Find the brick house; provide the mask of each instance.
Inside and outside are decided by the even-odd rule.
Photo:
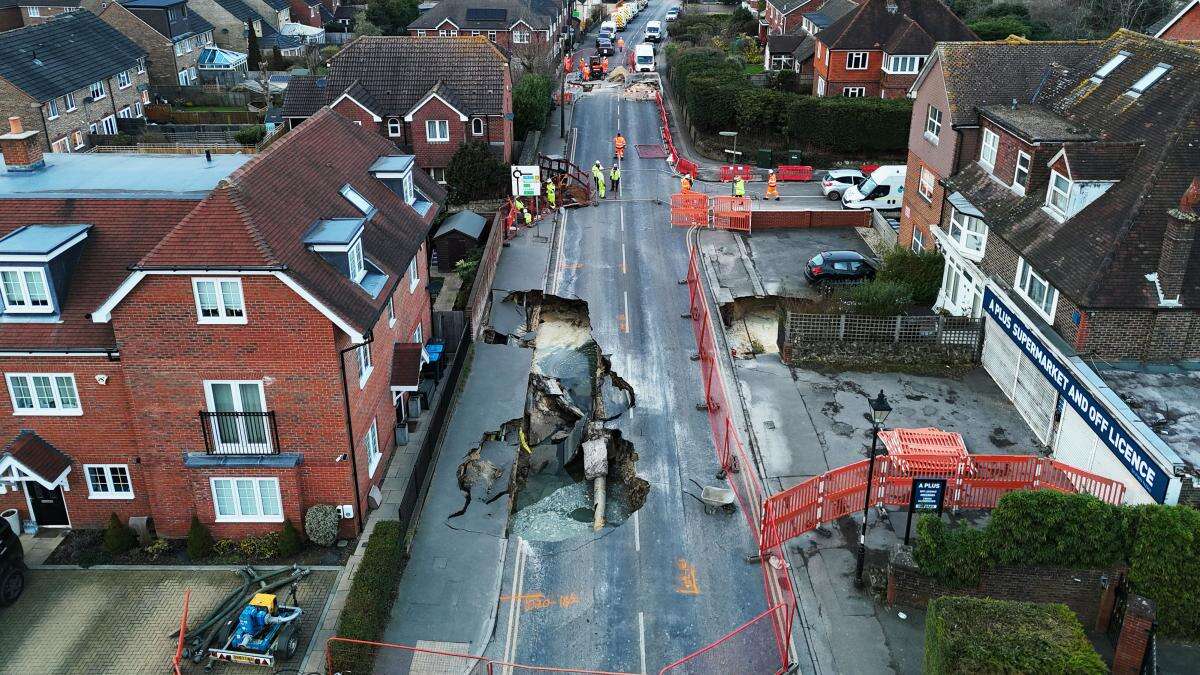
[[[17,0],[0,0],[0,32],[16,29],[23,26],[21,8]]]
[[[866,0],[860,5],[817,33],[813,60],[814,66],[813,94],[820,96],[831,95],[892,98],[904,96],[937,42],[975,40],[977,36],[940,0]]]
[[[813,57],[815,52],[816,34],[859,6],[854,0],[813,0],[804,5],[799,13],[800,21],[786,33],[761,36],[764,47],[764,64],[768,70],[791,70],[799,75],[797,86],[800,91],[811,91],[814,75]]]
[[[200,77],[197,68],[197,61],[204,46],[214,43],[213,26],[196,13],[188,11],[187,0],[127,0],[123,4],[104,0],[83,0],[83,7],[96,13],[102,20],[115,28],[147,52],[147,68],[151,85],[190,85],[199,83]]]
[[[214,26],[214,36],[216,44],[225,49],[245,54],[249,51],[249,30],[256,25],[262,36],[257,39],[261,53],[269,55],[277,45],[284,56],[299,56],[303,54],[303,46],[300,37],[284,35],[279,32],[278,10],[263,14],[246,0],[188,0],[188,7]],[[265,9],[272,7],[259,3],[259,7]]]
[[[20,26],[31,26],[41,24],[58,15],[75,11],[80,7],[80,0],[16,0],[16,4],[20,10]]]
[[[435,7],[423,13],[407,26],[409,35],[449,37],[460,36],[474,36],[485,37],[506,50],[550,48],[553,55],[560,49],[560,38],[566,23],[566,15],[563,3],[552,0],[441,0]]]
[[[63,239],[83,227],[82,252],[71,256],[72,239],[59,245],[76,268],[63,292],[55,277],[53,302],[63,295],[70,330],[32,322],[27,330],[67,341],[89,336],[94,361],[29,353],[53,343],[6,330],[11,359],[5,366],[12,406],[41,408],[41,416],[3,415],[11,448],[1,461],[22,466],[26,488],[46,497],[42,478],[71,526],[101,526],[108,513],[151,516],[160,535],[182,536],[194,514],[221,538],[276,529],[285,517],[299,524],[307,507],[320,503],[343,506],[342,534],[360,532],[370,491],[382,481],[394,447],[398,411],[415,387],[430,321],[425,242],[444,192],[387,140],[326,109],[252,159],[221,157],[210,172],[174,168],[161,172],[207,183],[203,198],[165,214],[154,228],[107,236],[113,228],[82,212],[53,218],[61,202],[17,219],[0,213],[0,259],[8,242],[42,241],[50,230]],[[114,428],[122,443],[92,434],[95,423]],[[10,493],[0,503],[27,511],[24,496]],[[46,410],[73,411],[73,424]],[[53,180],[57,167],[48,161],[43,180]],[[17,228],[33,222],[37,239]],[[114,401],[107,405],[97,392],[102,387]],[[97,263],[103,245],[110,256]]]
[[[1146,32],[1163,39],[1185,41],[1195,41],[1200,40],[1200,0],[1189,0],[1184,2],[1177,12],[1170,15]]]
[[[41,24],[0,34],[0,115],[20,117],[25,128],[43,131],[38,140],[50,152],[74,152],[90,148],[89,134],[117,134],[117,118],[142,117],[148,97],[147,52],[89,11],[79,10]]]
[[[1019,38],[993,42],[943,42],[936,47],[911,88],[909,96],[915,100],[909,140],[906,181],[898,240],[903,246],[932,251],[936,244],[930,227],[942,222],[946,207],[946,194],[940,180],[956,173],[977,156],[980,131],[978,107],[1030,99],[1045,76],[1047,66],[1068,68],[1094,52],[1098,43],[1093,41],[1072,41],[1035,42]],[[1005,73],[1003,78],[996,77],[996,73]]]
[[[400,149],[415,156],[417,165],[443,183],[445,167],[459,146],[470,141],[486,142],[504,164],[511,162],[513,141],[511,79],[507,58],[497,46],[482,37],[359,36],[331,58],[327,77],[293,77],[285,94],[282,114],[294,128],[320,105],[327,105],[356,123],[392,140]]]
[[[813,5],[820,4],[819,0],[765,0],[765,7],[763,11],[763,18],[766,23],[767,36],[794,34],[801,28],[803,10]],[[765,39],[766,36],[759,36]]]

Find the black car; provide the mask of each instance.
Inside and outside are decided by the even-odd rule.
[[[610,56],[614,55],[615,51],[611,40],[604,38],[596,38],[596,54],[603,56]]]
[[[874,263],[864,256],[856,251],[843,250],[841,251],[826,251],[815,256],[806,263],[805,276],[808,281],[813,284],[830,282],[872,280],[877,272]]]
[[[13,604],[19,597],[24,589],[26,567],[23,560],[23,549],[18,536],[5,520],[0,520],[0,608]]]

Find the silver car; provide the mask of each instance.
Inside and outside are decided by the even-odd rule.
[[[860,171],[855,169],[835,169],[827,172],[821,179],[820,183],[823,194],[831,201],[840,201],[845,189],[851,186],[860,186],[868,177]]]

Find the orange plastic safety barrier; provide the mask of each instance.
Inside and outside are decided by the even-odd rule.
[[[777,180],[784,181],[809,181],[813,180],[814,170],[812,166],[802,165],[779,165],[776,170]]]
[[[750,232],[751,228],[751,201],[745,197],[725,196],[713,197],[713,228]]]

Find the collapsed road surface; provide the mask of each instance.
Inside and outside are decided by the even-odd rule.
[[[666,197],[679,186],[661,159],[641,159],[631,149],[637,144],[660,142],[656,103],[623,97],[620,85],[605,85],[576,98],[573,126],[580,132],[572,160],[583,167],[597,160],[611,166],[611,140],[619,127],[629,142],[620,195],[597,206],[571,210],[565,220],[557,269],[551,270],[550,293],[587,302],[592,337],[636,395],[636,405],[609,423],[637,452],[636,474],[649,483],[644,505],[621,523],[595,530],[581,518],[577,532],[567,537],[523,537],[519,531],[510,531],[499,616],[487,656],[524,664],[648,673],[711,643],[767,608],[761,569],[743,559],[756,548],[742,513],[706,515],[701,505],[684,491],[697,492],[688,479],[714,485],[718,467],[705,414],[695,408],[702,397],[699,370],[689,357],[696,349],[690,323],[679,316],[687,305],[687,288],[678,284],[688,267],[684,231],[671,228]],[[736,655],[708,673],[772,673],[778,665],[773,631],[766,624],[743,641]],[[662,17],[664,5],[648,9],[631,30],[637,31],[644,20]]]

